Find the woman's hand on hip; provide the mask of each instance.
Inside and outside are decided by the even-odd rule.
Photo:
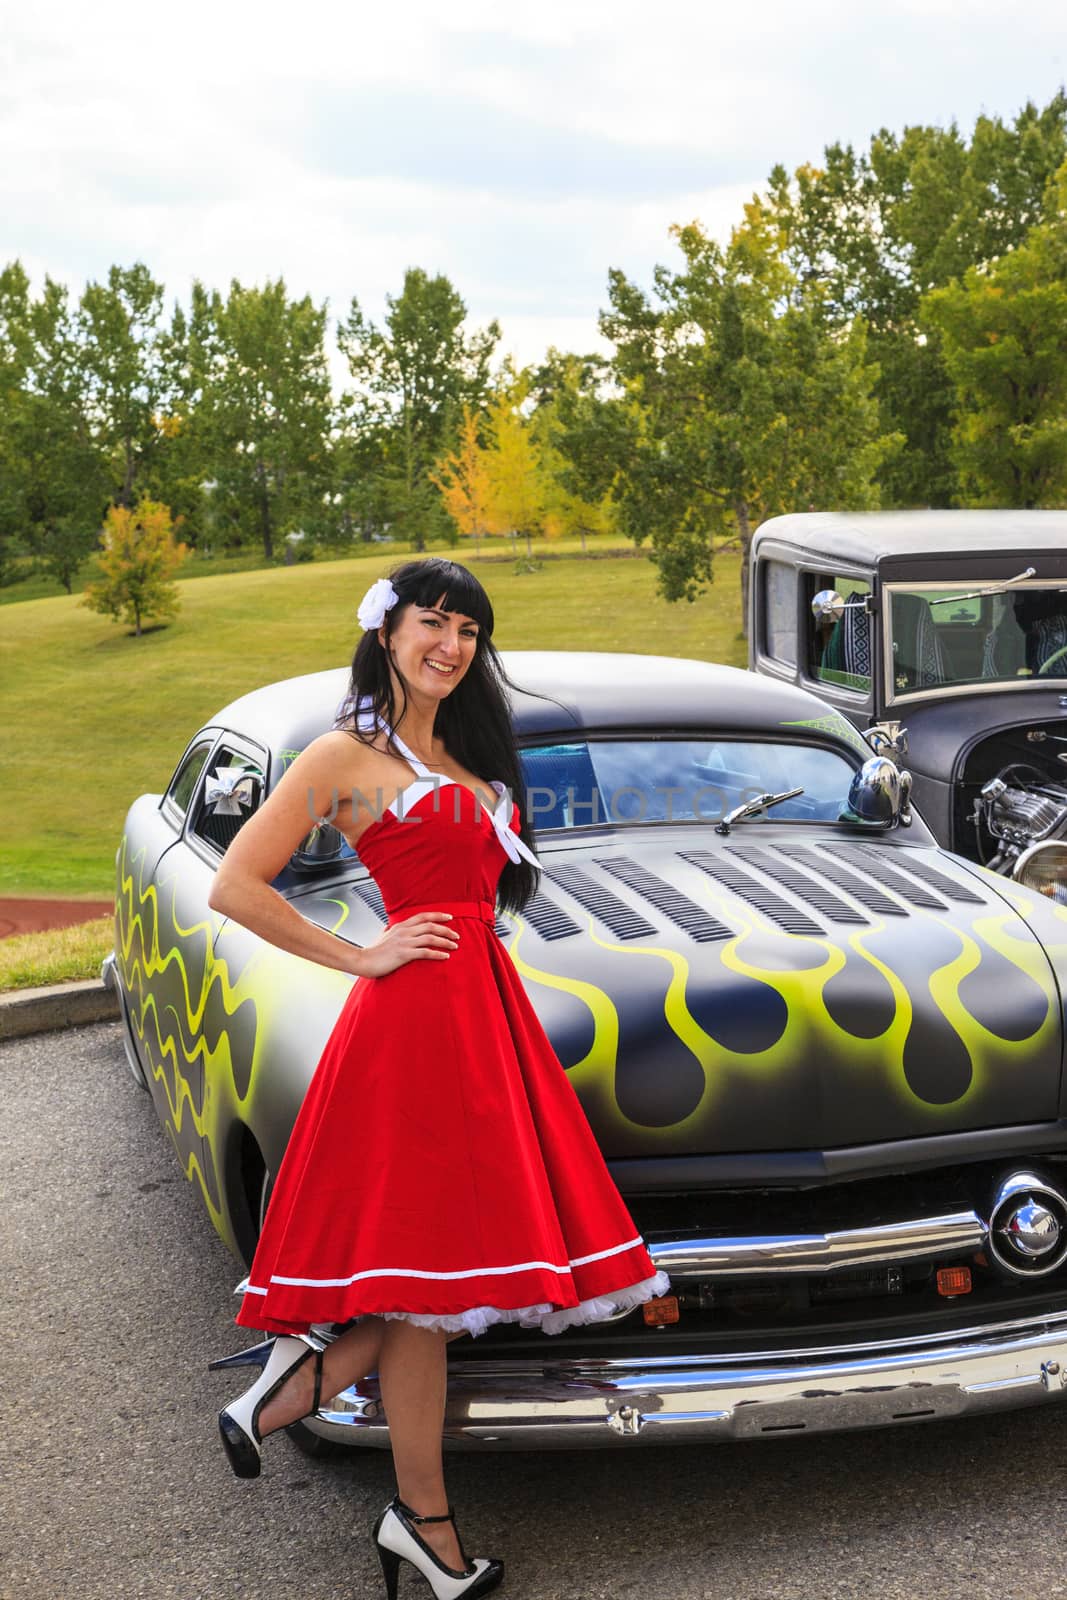
[[[359,960],[359,976],[382,977],[414,960],[446,960],[459,944],[459,932],[451,927],[452,914],[441,912],[423,912],[391,925],[372,943],[364,947]]]

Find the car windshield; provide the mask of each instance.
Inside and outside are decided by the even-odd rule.
[[[523,749],[521,754],[526,784],[529,822],[535,831],[559,830],[598,824],[629,825],[668,822],[717,822],[729,811],[762,794],[801,788],[803,793],[776,806],[770,814],[775,822],[836,822],[842,814],[855,767],[844,754],[827,748],[788,742],[710,738],[670,739],[627,739],[566,741]]]
[[[964,584],[915,587],[903,585],[887,586],[892,657],[892,687],[894,695],[942,690],[968,685],[1015,682],[1036,677],[1058,680],[1067,677],[1067,587],[1029,583],[999,589],[994,580],[976,580]]]

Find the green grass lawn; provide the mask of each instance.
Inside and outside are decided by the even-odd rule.
[[[4,731],[5,779],[0,796],[0,885],[5,894],[107,895],[113,891],[113,857],[126,809],[137,794],[162,791],[188,738],[224,704],[250,689],[283,677],[348,664],[357,635],[356,607],[367,585],[397,562],[398,553],[389,547],[368,557],[249,571],[180,583],[183,605],[175,621],[138,639],[65,595],[4,606],[0,614],[0,715]],[[602,650],[695,657],[742,665],[746,656],[739,632],[738,564],[735,555],[719,556],[715,587],[697,603],[669,605],[656,596],[656,570],[644,557],[548,560],[540,571],[518,575],[512,563],[482,562],[465,552],[459,556],[481,572],[497,613],[496,640],[501,649]]]
[[[11,936],[0,941],[0,992],[67,982],[99,978],[102,961],[114,944],[114,920],[110,915],[71,928]]]
[[[274,563],[267,563],[260,548],[252,546],[213,554],[194,547],[180,570],[182,581],[259,570],[273,570],[284,564],[280,555]],[[38,570],[28,556],[15,565],[22,575],[17,580],[0,586],[0,607],[42,598],[61,597],[65,592],[59,582]],[[316,563],[358,560],[400,561],[414,552],[408,541],[398,541],[378,547],[361,543],[332,548],[321,543],[310,546],[310,559]],[[482,540],[480,555],[492,555],[494,562],[511,562],[527,553],[524,539],[515,540],[495,537]],[[551,559],[582,552],[581,540],[576,537],[564,539],[531,539],[531,555]],[[88,583],[100,576],[95,556],[85,561],[73,583],[73,594],[82,595]],[[619,536],[601,535],[586,540],[590,551],[600,552],[626,545]],[[434,553],[453,555],[458,560],[466,560],[472,548],[463,543],[453,551],[438,545]]]

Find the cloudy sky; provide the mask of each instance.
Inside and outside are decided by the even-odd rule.
[[[955,120],[968,131],[981,111],[1010,117],[1030,98],[1043,105],[1067,77],[1067,29],[1062,1],[913,0],[720,3],[547,0],[522,8],[491,0],[259,1],[187,0],[181,5],[53,0],[37,8],[0,0],[0,261],[19,256],[37,282],[46,271],[77,289],[116,262],[143,260],[183,299],[194,276],[218,287],[277,276],[343,314],[353,294],[375,319],[411,264],[450,275],[478,324],[496,315],[518,360],[533,360],[548,346],[591,348],[609,265],[645,282],[656,260],[672,260],[669,224],[696,218],[723,234],[774,163],[813,160],[834,139],[864,144],[877,127]]]

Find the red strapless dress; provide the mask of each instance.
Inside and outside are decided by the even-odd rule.
[[[237,1323],[278,1333],[302,1333],[315,1323],[343,1322],[364,1314],[406,1318],[419,1325],[476,1334],[498,1321],[517,1321],[553,1334],[574,1323],[597,1321],[668,1290],[668,1277],[654,1266],[603,1160],[580,1103],[494,930],[495,890],[506,859],[527,852],[517,833],[517,809],[498,784],[498,809],[492,814],[463,785],[441,784],[396,740],[419,777],[360,837],[359,854],[380,888],[391,923],[428,909],[451,911],[461,939],[447,962],[416,960],[381,978],[357,978],[320,1059],[280,1166]]]

